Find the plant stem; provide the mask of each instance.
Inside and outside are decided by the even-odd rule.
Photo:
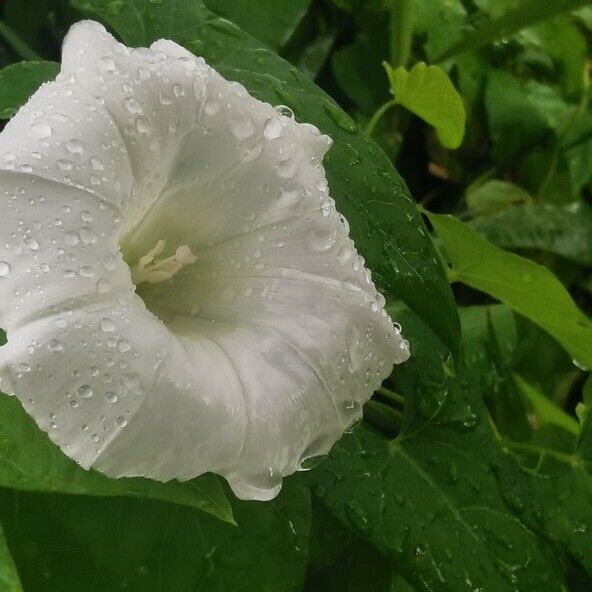
[[[385,113],[391,108],[397,104],[397,102],[395,99],[391,99],[391,100],[383,104],[374,114],[366,127],[365,131],[368,136],[371,136],[377,124]]]
[[[411,50],[414,26],[414,16],[415,0],[393,0],[392,7],[390,13],[390,24],[389,22],[391,44],[390,48],[391,58],[391,65],[395,68],[401,66],[405,67],[409,61]]]
[[[405,403],[405,397],[385,387],[380,387],[376,392],[376,393],[393,402],[403,407]]]
[[[29,45],[5,23],[0,19],[0,35],[13,50],[24,60],[41,60],[42,58],[39,54],[29,47]]]
[[[364,419],[367,423],[387,436],[393,438],[400,432],[403,421],[403,414],[399,411],[389,406],[374,400],[369,400],[364,407]]]

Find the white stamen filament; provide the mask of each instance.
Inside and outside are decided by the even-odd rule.
[[[142,283],[156,283],[170,279],[184,266],[195,263],[197,259],[186,244],[178,247],[175,254],[165,259],[156,259],[165,250],[165,241],[159,240],[153,249],[139,259],[138,263],[131,269],[133,283],[137,286]]]

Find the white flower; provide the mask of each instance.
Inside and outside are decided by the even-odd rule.
[[[224,476],[240,498],[269,499],[278,493],[282,477],[299,469],[304,459],[324,454],[361,413],[361,407],[393,367],[409,356],[407,344],[382,308],[384,303],[348,236],[347,222],[336,212],[328,191],[321,160],[332,142],[312,125],[300,124],[250,96],[241,85],[225,80],[204,62],[171,41],[159,40],[148,49],[124,47],[95,22],[78,22],[64,41],[62,71],[56,80],[41,87],[0,135],[0,325],[6,329],[9,343],[0,349],[1,389],[17,396],[33,419],[68,456],[113,477],[141,475],[161,480],[189,479],[209,470]]]

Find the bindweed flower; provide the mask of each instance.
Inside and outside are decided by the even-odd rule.
[[[225,80],[204,62],[171,41],[161,40],[146,48],[131,49],[119,43],[99,24],[84,21],[73,26],[64,41],[61,74],[41,87],[0,133],[0,325],[7,330],[7,344],[0,349],[0,388],[18,397],[26,410],[61,449],[84,468],[94,468],[111,476],[145,476],[161,480],[187,480],[210,470],[225,477],[239,498],[269,499],[278,493],[282,477],[297,471],[306,459],[326,454],[341,434],[361,416],[361,407],[397,363],[408,358],[408,345],[383,309],[384,302],[349,237],[347,222],[334,208],[321,162],[332,141],[311,125],[297,123],[287,111],[256,100],[239,84]]]

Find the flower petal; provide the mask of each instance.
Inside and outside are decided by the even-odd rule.
[[[42,87],[0,136],[0,188],[6,194],[0,236],[10,237],[0,251],[0,295],[15,304],[0,316],[8,331],[8,344],[0,350],[0,386],[19,397],[30,414],[62,449],[85,467],[93,466],[109,475],[189,479],[208,470],[225,476],[238,497],[267,500],[279,492],[282,477],[298,470],[306,459],[327,453],[340,434],[361,416],[362,405],[390,372],[393,364],[409,357],[407,344],[384,311],[384,299],[377,291],[330,196],[321,160],[332,142],[312,125],[300,124],[250,96],[242,86],[225,80],[201,60],[170,41],[158,41],[149,49],[126,49],[96,23],[84,22],[74,26],[64,41],[62,73],[57,81]],[[162,262],[178,252],[186,255],[161,282],[140,284],[137,295],[117,243],[133,266],[150,252]],[[100,180],[94,174],[94,160],[101,158]]]
[[[253,99],[240,84],[227,81],[197,57],[170,41],[158,41],[150,48],[129,49],[119,43],[101,26],[91,22],[82,22],[72,27],[64,42],[62,69],[92,95],[96,96],[117,123],[128,149],[134,180],[134,191],[130,208],[125,208],[128,224],[123,246],[130,260],[140,258],[160,240],[172,243],[178,236],[199,237],[199,244],[187,243],[191,248],[211,244],[294,213],[294,202],[304,197],[297,178],[316,169],[319,184],[323,179],[320,163],[331,142],[313,126],[298,123],[276,111],[271,105]],[[301,207],[319,207],[315,200],[303,203]],[[306,186],[314,192],[314,185]]]
[[[83,189],[112,204],[119,209],[123,208],[132,188],[132,179],[127,151],[119,130],[106,110],[98,103],[96,99],[74,82],[73,78],[60,74],[57,80],[43,85],[7,124],[0,136],[0,169],[33,174],[61,183]]]

